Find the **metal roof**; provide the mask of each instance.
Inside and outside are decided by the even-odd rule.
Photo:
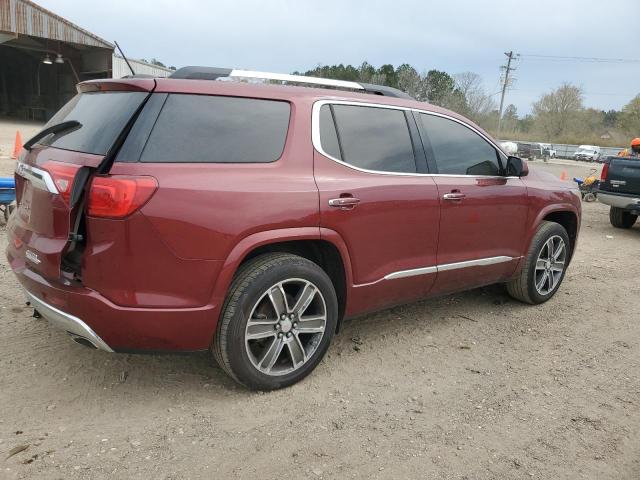
[[[25,35],[75,44],[104,48],[113,50],[114,45],[44,8],[29,0],[0,0],[0,32],[6,32]]]

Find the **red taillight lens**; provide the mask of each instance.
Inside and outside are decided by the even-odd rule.
[[[89,192],[87,210],[89,216],[108,218],[123,218],[131,214],[141,207],[151,198],[158,186],[156,179],[148,176],[117,176],[96,176],[92,181]]]
[[[42,167],[49,172],[58,191],[63,199],[68,205],[74,180],[76,174],[81,167],[78,165],[49,160]]]
[[[603,182],[607,180],[609,165],[608,163],[604,163],[601,173],[601,181]]]

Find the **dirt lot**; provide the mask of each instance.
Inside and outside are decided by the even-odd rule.
[[[27,121],[21,121],[13,119],[0,118],[0,158],[8,157],[12,154],[14,147],[16,135],[16,130],[19,130],[21,134],[23,142],[25,142],[30,138],[41,130],[43,124],[41,122]],[[5,165],[0,162],[0,169]],[[3,176],[7,174],[0,172]]]
[[[629,231],[614,230],[608,223],[607,206],[586,203],[578,251],[561,291],[547,304],[534,308],[510,300],[499,285],[398,308],[348,322],[318,369],[304,382],[286,390],[261,395],[236,387],[206,355],[114,355],[93,351],[71,342],[65,334],[49,329],[45,322],[32,319],[3,256],[0,262],[0,479],[152,478],[165,479],[202,478],[299,478],[560,479],[640,479],[640,282],[640,225]],[[560,161],[543,166],[538,161],[531,167],[583,176],[587,167]],[[7,459],[9,452],[21,445],[29,447]],[[0,248],[5,249],[4,227],[0,227]],[[13,169],[5,159],[1,174]]]

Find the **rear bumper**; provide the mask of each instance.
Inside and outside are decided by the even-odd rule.
[[[618,208],[637,211],[640,210],[640,196],[630,196],[618,194],[607,193],[602,191],[598,191],[598,200],[602,203]]]
[[[84,339],[89,342],[98,349],[110,352],[114,352],[89,326],[80,319],[48,304],[26,290],[27,299],[30,303],[49,323],[55,327],[65,331],[74,337],[79,337]]]
[[[34,270],[20,257],[13,257],[10,247],[7,256],[12,269],[33,305],[52,325],[90,342],[102,350],[135,352],[139,351],[172,352],[198,351],[208,349],[215,333],[218,310],[215,305],[208,304],[201,307],[185,308],[147,308],[125,307],[114,304],[110,300],[93,290],[80,285],[67,285],[47,279]]]

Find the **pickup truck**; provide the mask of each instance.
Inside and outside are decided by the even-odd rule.
[[[517,145],[517,151],[516,155],[521,158],[524,158],[534,160],[538,158],[543,158],[544,155],[542,146],[538,143],[518,142]]]
[[[597,197],[599,201],[610,206],[610,222],[614,227],[627,229],[632,227],[640,214],[640,158],[609,156],[605,158]]]
[[[595,162],[600,161],[601,157],[601,151],[599,146],[584,145],[580,145],[576,151],[573,155],[574,160],[581,160],[591,162]]]

